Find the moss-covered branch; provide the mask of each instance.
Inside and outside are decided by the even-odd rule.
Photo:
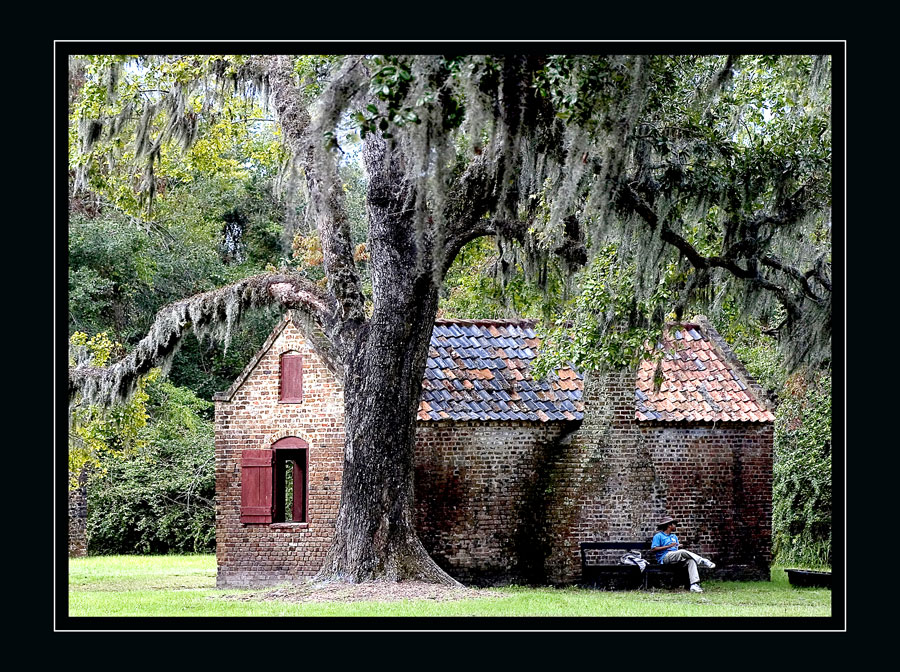
[[[705,255],[658,214],[655,208],[629,183],[619,189],[617,203],[620,209],[637,214],[651,230],[655,231],[663,242],[676,248],[695,269],[702,271],[717,268],[725,270],[735,279],[749,283],[751,292],[767,292],[776,298],[786,311],[788,332],[793,331],[804,338],[799,339],[793,359],[798,362],[808,357],[814,346],[807,337],[809,329],[800,326],[813,319],[808,314],[813,314],[816,321],[830,328],[831,282],[826,276],[824,260],[805,273],[775,255],[764,254],[745,243],[733,245],[722,255]],[[784,221],[800,207],[792,201],[789,212],[781,212],[767,219]],[[815,293],[809,282],[810,277],[815,277],[825,292]],[[780,277],[762,274],[760,266],[780,272]]]
[[[337,300],[344,322],[358,325],[364,318],[364,297],[360,279],[354,260],[349,221],[342,184],[338,176],[338,163],[334,152],[327,146],[326,133],[332,133],[344,109],[362,86],[362,74],[358,59],[349,59],[335,75],[321,96],[315,115],[311,116],[302,102],[301,90],[296,86],[291,57],[275,56],[269,58],[266,71],[276,114],[284,134],[286,144],[305,175],[312,211],[322,244],[323,260],[329,290]]]
[[[166,370],[170,365],[184,337],[193,332],[198,338],[209,337],[228,342],[232,329],[246,311],[267,306],[279,306],[285,309],[296,309],[310,316],[327,335],[333,334],[338,324],[333,301],[323,296],[321,290],[307,281],[294,275],[268,273],[247,278],[228,286],[175,302],[159,310],[147,334],[128,355],[117,363],[102,367],[84,364],[70,368],[68,390],[70,404],[80,397],[88,403],[105,406],[129,399],[141,377],[157,366]]]

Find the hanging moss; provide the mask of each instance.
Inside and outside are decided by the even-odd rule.
[[[419,272],[430,272],[438,286],[460,245],[452,234],[468,211],[488,211],[500,250],[497,271],[504,283],[521,267],[542,282],[553,258],[569,279],[596,249],[615,241],[622,261],[636,260],[632,309],[597,321],[600,334],[642,314],[637,305],[652,299],[666,273],[682,276],[672,308],[712,310],[731,295],[746,315],[784,314],[780,337],[791,363],[823,361],[830,351],[830,244],[827,157],[814,143],[800,156],[754,149],[753,123],[760,135],[768,122],[752,117],[755,93],[740,93],[746,81],[798,81],[777,111],[810,133],[825,134],[830,126],[811,112],[827,98],[830,61],[825,57],[727,57],[476,55],[449,57],[420,55],[371,59],[360,55],[339,58],[310,113],[297,92],[293,62],[286,56],[214,59],[197,79],[177,83],[143,108],[134,130],[134,155],[143,162],[139,192],[150,205],[157,189],[154,167],[165,144],[188,148],[197,138],[197,120],[187,100],[199,92],[207,111],[222,101],[227,88],[242,95],[271,97],[291,155],[281,181],[286,193],[296,195],[304,177],[309,225],[320,230],[329,289],[339,300],[341,320],[361,320],[365,317],[350,242],[339,164],[338,135],[355,118],[363,133],[372,124],[383,145],[372,168],[389,175],[396,193],[408,195],[404,216],[412,223]],[[127,394],[142,359],[171,360],[187,324],[197,336],[227,340],[242,311],[256,300],[253,289],[245,288],[176,304],[159,318],[133,361],[97,382],[97,396]],[[88,153],[107,126],[111,135],[120,132],[135,111],[127,106],[109,120],[81,120],[82,147]],[[715,232],[711,248],[698,231],[704,226]],[[107,84],[114,89],[119,76],[113,64]],[[408,73],[405,78],[387,78],[389,69]],[[163,115],[163,128],[153,131],[156,116]]]
[[[159,311],[147,334],[126,357],[115,364],[105,367],[92,366],[86,361],[77,362],[69,371],[69,395],[70,405],[81,402],[93,405],[108,406],[128,400],[136,389],[139,379],[153,368],[159,367],[164,374],[168,371],[184,337],[191,333],[201,340],[207,338],[228,343],[232,328],[245,312],[276,304],[284,308],[298,308],[315,315],[321,326],[321,314],[326,313],[326,305],[313,288],[295,276],[273,273],[255,276],[218,290],[201,294],[170,304]]]

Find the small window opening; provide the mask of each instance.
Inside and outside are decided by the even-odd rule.
[[[275,449],[275,516],[272,522],[307,522],[307,452],[304,448]]]
[[[302,402],[303,396],[303,380],[302,357],[299,353],[290,352],[282,354],[280,362],[280,402],[285,403],[298,403]]]

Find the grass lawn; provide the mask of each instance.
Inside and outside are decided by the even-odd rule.
[[[739,582],[705,581],[703,595],[673,590],[608,592],[576,588],[528,588],[520,587],[483,589],[490,599],[471,599],[454,602],[422,600],[387,603],[371,602],[341,603],[295,603],[268,601],[234,601],[221,599],[225,595],[251,591],[219,590],[215,588],[215,555],[169,556],[101,556],[69,560],[69,616],[89,616],[197,616],[502,616],[609,616],[794,617],[831,616],[831,590],[810,588],[798,589],[790,586],[782,567],[772,568],[772,582]]]

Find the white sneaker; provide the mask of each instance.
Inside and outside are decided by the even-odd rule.
[[[691,584],[690,588],[690,592],[695,593],[703,593],[703,589],[699,586],[701,585],[694,583],[696,584]]]
[[[705,558],[701,558],[700,563],[703,566],[710,569],[713,569],[717,566],[713,562]]]

